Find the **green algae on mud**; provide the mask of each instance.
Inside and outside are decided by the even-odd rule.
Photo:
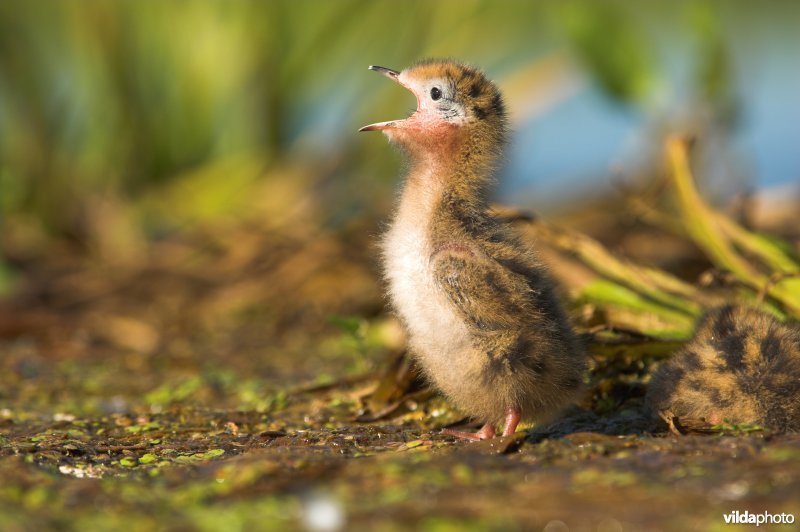
[[[0,423],[2,446],[0,453],[0,526],[5,529],[43,527],[116,529],[123,523],[138,528],[183,529],[302,528],[316,500],[333,506],[349,529],[421,527],[453,528],[468,523],[468,529],[519,529],[544,526],[556,519],[576,528],[614,521],[626,526],[675,529],[716,527],[730,508],[798,512],[800,435],[778,435],[765,432],[677,437],[653,431],[653,421],[639,413],[604,415],[576,408],[557,424],[516,434],[511,444],[499,450],[485,444],[460,443],[439,434],[428,415],[447,406],[435,400],[387,423],[354,423],[356,401],[343,402],[355,389],[347,385],[294,397],[287,408],[273,413],[210,410],[177,406],[150,416],[113,415],[95,418],[21,420],[6,411]],[[310,421],[306,414],[327,402],[353,406]]]
[[[0,305],[0,529],[158,529],[175,530],[308,529],[318,508],[325,508],[345,530],[413,528],[507,530],[565,526],[572,528],[714,529],[723,526],[722,514],[738,510],[800,513],[800,436],[770,433],[754,426],[677,422],[679,437],[642,412],[647,383],[659,362],[681,346],[687,323],[685,316],[660,324],[594,299],[579,299],[581,281],[624,271],[655,276],[630,261],[592,261],[598,271],[563,269],[576,275],[564,283],[588,346],[590,364],[585,400],[549,426],[528,426],[513,437],[478,443],[455,442],[439,433],[440,428],[469,422],[426,386],[403,353],[405,341],[398,322],[385,314],[366,238],[376,226],[351,228],[346,235],[324,232],[319,222],[302,218],[290,230],[278,234],[254,223],[210,235],[181,235],[151,244],[152,264],[109,269],[71,255],[30,259],[19,298]],[[707,290],[656,274],[660,287],[694,300],[689,310],[741,289],[737,285]],[[610,252],[597,241],[558,233],[558,245],[605,258]],[[711,266],[694,252],[681,260]],[[530,224],[528,229],[554,232],[552,227]],[[639,239],[662,239],[648,229]],[[644,290],[641,283],[628,283],[628,290]]]
[[[623,527],[679,529],[717,527],[730,509],[800,512],[796,502],[800,491],[800,437],[730,426],[713,429],[711,435],[674,437],[641,411],[645,382],[666,349],[661,342],[625,340],[619,336],[592,347],[592,377],[586,402],[550,426],[534,427],[498,442],[463,443],[439,434],[439,428],[465,421],[443,398],[417,387],[414,376],[396,364],[385,365],[382,378],[374,372],[345,378],[277,383],[252,377],[247,361],[230,360],[225,370],[217,369],[215,359],[208,360],[198,376],[184,377],[178,372],[136,397],[142,383],[119,381],[112,393],[124,399],[127,411],[96,414],[96,410],[69,410],[86,386],[66,387],[56,396],[41,398],[44,410],[0,408],[0,528],[185,529],[304,529],[317,504],[336,510],[346,529],[433,527],[444,529],[510,530],[544,526],[559,521],[576,528],[618,523]],[[4,393],[30,397],[35,388],[14,380]],[[381,416],[366,416],[364,412],[383,403],[397,404]],[[151,361],[140,365],[137,379],[161,369]],[[83,375],[104,369],[89,357]],[[237,384],[258,400],[242,403]],[[33,382],[46,382],[40,374]]]

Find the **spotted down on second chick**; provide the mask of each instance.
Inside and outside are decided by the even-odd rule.
[[[417,98],[417,109],[409,118],[367,125],[361,131],[381,131],[406,154],[410,164],[399,203],[390,227],[383,240],[383,262],[392,305],[408,331],[411,351],[429,378],[454,404],[486,425],[476,434],[447,430],[450,435],[471,439],[483,439],[495,436],[495,424],[505,418],[504,436],[514,432],[520,419],[543,421],[551,418],[579,395],[586,358],[554,293],[552,282],[542,264],[505,223],[501,223],[490,213],[488,192],[507,137],[505,108],[498,88],[477,69],[455,62],[442,60],[421,62],[401,72],[382,67],[369,67],[410,90]]]
[[[762,311],[740,305],[729,305],[710,311],[700,322],[692,340],[659,368],[652,378],[646,400],[648,407],[657,415],[702,419],[715,425],[724,422],[753,424],[779,431],[800,431],[800,328],[781,323]]]

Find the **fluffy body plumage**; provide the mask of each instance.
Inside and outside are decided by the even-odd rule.
[[[658,369],[650,384],[646,402],[654,412],[689,418],[703,418],[712,423],[719,423],[725,420],[735,423],[753,423],[781,431],[800,431],[800,328],[783,324],[764,312],[743,306],[730,305],[713,310],[701,320],[692,340]]]
[[[487,190],[506,138],[506,113],[498,89],[476,69],[450,61],[432,61],[416,65],[400,73],[388,74],[417,95],[418,109],[409,119],[366,126],[366,130],[380,129],[408,155],[411,165],[394,218],[382,244],[385,271],[391,302],[408,330],[411,350],[432,382],[465,412],[492,425],[513,411],[530,420],[547,420],[576,398],[581,388],[585,356],[554,293],[553,286],[542,265],[507,226],[496,220],[489,212]]]

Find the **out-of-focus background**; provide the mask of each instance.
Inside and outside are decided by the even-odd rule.
[[[365,68],[372,63],[401,69],[424,57],[454,57],[479,65],[504,89],[515,130],[496,199],[584,230],[621,254],[670,271],[690,281],[712,266],[692,245],[673,236],[637,233],[632,227],[641,220],[674,229],[670,216],[652,212],[665,202],[663,144],[669,134],[693,135],[692,167],[702,195],[750,227],[796,236],[797,191],[800,184],[800,69],[798,63],[800,7],[794,3],[578,1],[558,2],[406,1],[36,1],[0,3],[0,290],[7,302],[1,333],[12,339],[46,331],[54,346],[73,345],[77,357],[95,353],[100,369],[122,348],[142,356],[128,361],[154,370],[150,377],[132,382],[135,395],[170,381],[168,369],[190,373],[210,361],[235,359],[263,378],[319,379],[380,365],[389,351],[402,348],[402,335],[385,315],[374,243],[391,210],[403,162],[378,134],[357,134],[360,125],[408,115],[414,98]],[[700,307],[694,307],[657,335],[686,337]],[[125,409],[92,398],[81,394],[82,409]],[[637,210],[628,198],[649,197],[649,207]],[[36,360],[15,343],[21,365]],[[108,390],[118,385],[116,373],[110,372]]]
[[[653,212],[632,210],[624,198],[640,193],[662,204],[663,142],[672,133],[695,137],[692,162],[702,195],[751,225],[790,234],[800,183],[800,69],[798,63],[800,7],[791,2],[706,2],[352,1],[33,1],[0,3],[0,291],[9,303],[4,328],[13,339],[53,323],[22,319],[33,308],[64,326],[62,332],[81,349],[98,344],[127,349],[162,362],[186,356],[196,364],[252,350],[254,354],[237,358],[260,367],[262,376],[282,376],[273,366],[293,349],[307,356],[289,358],[292,377],[312,378],[344,371],[335,364],[325,372],[325,352],[341,354],[354,372],[369,366],[368,329],[377,335],[373,362],[384,360],[385,345],[403,346],[400,332],[381,329],[385,315],[374,243],[391,209],[402,171],[401,157],[377,134],[357,134],[360,125],[408,115],[414,98],[365,68],[375,63],[401,69],[425,57],[453,57],[481,66],[506,94],[514,133],[496,199],[581,229],[630,257],[668,269],[690,280],[711,265],[691,247],[668,236],[639,235],[632,226]],[[343,343],[320,347],[319,335],[344,335]],[[187,334],[198,336],[206,355],[184,345]],[[143,389],[161,382],[164,371],[137,383]],[[692,319],[684,317],[679,328],[685,336]]]
[[[24,227],[31,237],[71,236],[88,247],[133,254],[141,243],[188,224],[251,216],[264,201],[285,209],[300,200],[296,195],[278,199],[284,189],[317,197],[325,219],[334,224],[385,213],[398,172],[398,161],[379,138],[354,133],[360,124],[407,115],[413,102],[408,94],[365,70],[374,63],[401,69],[422,57],[454,57],[482,66],[506,93],[516,132],[498,198],[538,209],[577,208],[582,202],[610,192],[616,180],[651,173],[665,131],[693,132],[702,138],[702,174],[714,192],[724,195],[755,188],[779,189],[800,183],[800,67],[798,63],[800,6],[792,2],[703,1],[630,2],[334,1],[103,1],[95,2],[35,1],[0,4],[0,213],[6,228]]]

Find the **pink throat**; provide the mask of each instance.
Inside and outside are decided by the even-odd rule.
[[[460,126],[431,117],[426,116],[424,112],[417,111],[405,120],[397,121],[394,127],[386,130],[387,135],[406,145],[413,155],[429,155],[433,161],[437,161],[440,164],[451,159],[458,150],[462,136]]]

